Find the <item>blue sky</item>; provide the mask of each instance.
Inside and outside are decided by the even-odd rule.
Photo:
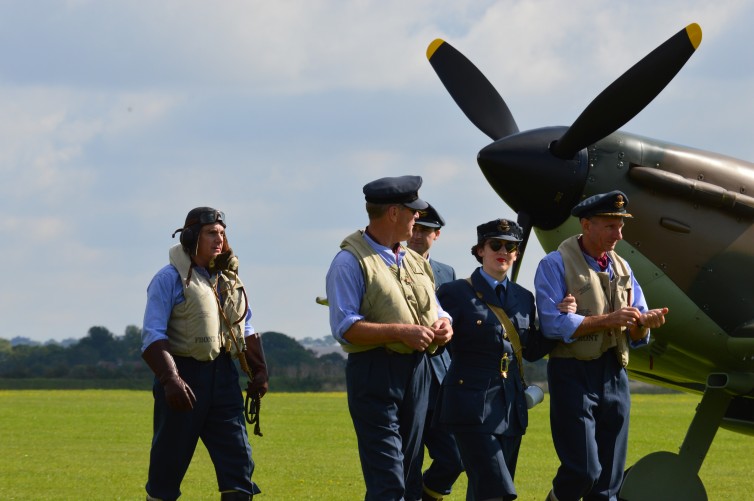
[[[227,211],[229,241],[241,260],[241,275],[248,287],[257,331],[278,331],[297,338],[328,336],[327,310],[313,300],[324,293],[324,276],[343,236],[366,224],[361,187],[379,177],[416,173],[424,178],[421,196],[435,205],[448,222],[431,254],[467,277],[477,264],[469,253],[477,225],[497,217],[516,217],[488,186],[476,164],[476,153],[488,141],[453,104],[425,58],[426,47],[435,37],[446,39],[478,65],[502,95],[521,129],[570,124],[604,87],[662,42],[692,21],[702,25],[702,46],[660,96],[621,130],[754,161],[751,119],[754,114],[754,4],[743,1],[658,1],[616,2],[592,0],[476,1],[143,1],[0,1],[0,231],[0,254],[6,263],[6,278],[0,288],[0,338],[23,336],[40,341],[84,337],[91,326],[102,325],[121,336],[127,325],[141,325],[148,281],[166,261],[172,234],[192,207],[209,204]],[[519,281],[529,288],[542,249],[533,243],[527,252]]]

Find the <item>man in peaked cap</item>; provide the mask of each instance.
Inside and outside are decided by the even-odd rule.
[[[424,454],[420,453],[417,461],[414,462],[407,490],[409,495],[405,499],[440,499],[451,492],[452,486],[463,471],[463,467],[458,449],[452,434],[444,430],[432,427],[432,418],[440,385],[445,376],[450,365],[450,354],[448,350],[440,350],[440,353],[430,357],[431,380],[428,409],[424,428],[423,443],[432,459],[432,463],[422,476],[422,470]],[[436,290],[443,284],[456,279],[455,270],[449,265],[440,262],[430,257],[430,250],[438,238],[446,222],[433,205],[429,204],[421,213],[414,225],[411,237],[407,246],[428,260],[433,271]]]
[[[668,308],[648,309],[644,294],[628,263],[615,252],[616,243],[621,240],[624,220],[633,216],[627,212],[629,199],[621,190],[587,197],[572,209],[571,214],[579,219],[583,233],[567,238],[557,250],[544,257],[539,264],[535,277],[536,301],[543,335],[559,341],[549,355],[548,370],[553,444],[561,462],[547,499],[565,501],[582,499],[599,500],[616,500],[621,486],[626,456],[630,407],[630,397],[626,370],[630,348],[648,344],[650,330],[664,324]],[[555,301],[567,294],[574,294],[578,309],[576,313],[561,314],[555,307]]]
[[[452,337],[450,318],[441,308],[436,298],[432,270],[426,259],[400,244],[410,238],[418,213],[429,205],[417,196],[423,180],[418,176],[384,177],[363,186],[369,222],[366,229],[356,231],[343,240],[327,274],[326,285],[332,334],[348,354],[346,373],[348,404],[356,434],[366,490],[365,501],[406,499],[406,484],[411,466],[421,451],[422,432],[427,409],[430,374],[426,353],[445,345]]]
[[[615,217],[624,218],[632,218],[633,216],[627,212],[628,198],[623,192],[616,190],[608,193],[594,195],[583,200],[572,209],[571,214],[579,218],[587,218],[595,216]]]
[[[422,177],[407,175],[398,177],[387,177],[381,178],[366,184],[363,188],[366,202],[379,205],[402,205],[406,207],[417,211],[426,209],[429,205],[418,197],[418,191],[422,184]]]
[[[419,217],[415,222],[411,237],[408,242],[408,247],[421,255],[430,262],[435,278],[435,289],[444,283],[454,280],[456,277],[454,269],[449,265],[436,261],[430,257],[430,250],[434,243],[440,236],[441,232],[441,228],[445,226],[445,221],[435,208],[429,203],[427,208],[421,211]]]

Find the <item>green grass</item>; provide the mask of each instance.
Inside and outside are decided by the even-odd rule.
[[[151,437],[152,399],[149,391],[107,390],[72,390],[50,391],[0,391],[0,500],[98,500],[143,499]],[[262,400],[261,425],[264,437],[252,436],[253,456],[257,465],[254,478],[263,490],[261,498],[269,501],[290,500],[363,500],[363,485],[354,434],[343,393],[270,394]],[[696,395],[634,395],[628,464],[655,450],[678,451],[699,399]],[[720,429],[700,473],[711,500],[742,499],[743,493],[754,491],[754,458],[751,438]],[[558,463],[550,441],[547,403],[530,411],[530,427],[524,439],[516,479],[520,500],[543,500]],[[183,484],[183,500],[219,499],[213,469],[205,449],[200,445]],[[463,475],[448,501],[464,500],[466,481]]]

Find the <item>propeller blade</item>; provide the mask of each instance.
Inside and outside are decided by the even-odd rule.
[[[521,243],[519,246],[517,258],[513,265],[511,272],[511,278],[513,282],[517,282],[517,277],[521,267],[525,250],[529,239],[532,228],[532,218],[525,212],[518,212],[517,223],[522,227],[523,233],[523,238]]]
[[[617,79],[592,101],[560,139],[551,146],[551,153],[562,159],[570,159],[580,150],[616,131],[635,116],[659,94],[684,65],[701,43],[702,33],[699,24],[692,23],[680,31],[646,56]]]
[[[473,124],[489,137],[494,140],[506,137],[519,131],[513,116],[502,98],[492,85],[477,67],[462,54],[448,43],[440,39],[436,39],[428,46],[427,55],[428,60],[453,99]]]

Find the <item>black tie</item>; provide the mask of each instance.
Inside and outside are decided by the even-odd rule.
[[[505,296],[506,290],[505,292],[505,287],[501,283],[496,286],[495,291],[500,301],[500,305],[504,305],[505,301]]]

